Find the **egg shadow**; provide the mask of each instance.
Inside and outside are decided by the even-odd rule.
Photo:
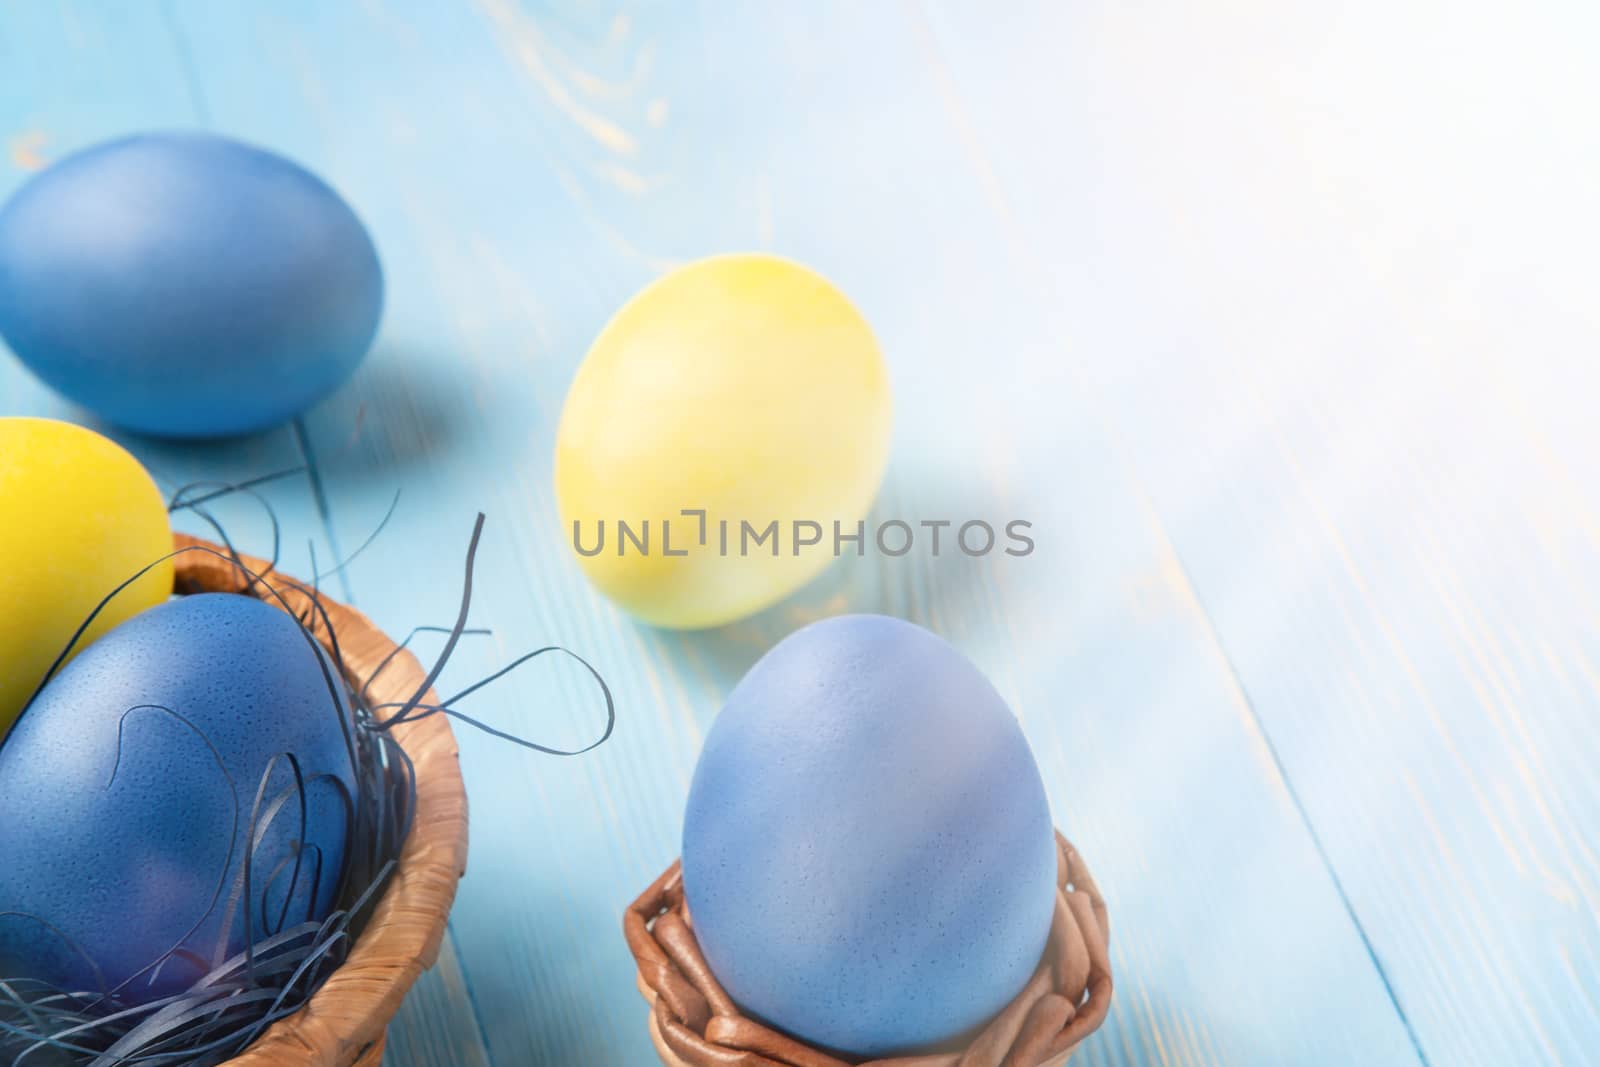
[[[297,466],[299,450],[293,441],[293,427],[287,424],[245,434],[195,438],[161,437],[124,429],[104,421],[86,409],[72,407],[60,416],[85,426],[113,440],[139,458],[166,495],[197,479],[195,470],[204,470],[208,478],[236,481],[262,476]]]
[[[494,455],[494,428],[501,423],[502,394],[495,391],[474,391],[464,379],[458,363],[426,349],[380,343],[349,382],[305,416],[305,424],[323,481],[359,488],[372,480],[371,471],[426,474],[465,454]]]
[[[634,622],[643,639],[669,657],[681,657],[699,665],[725,694],[763,654],[789,634],[815,621],[842,614],[875,613],[904,618],[946,635],[971,623],[986,609],[985,600],[994,567],[1019,562],[1003,556],[1003,542],[998,539],[992,552],[979,556],[966,555],[954,544],[955,530],[967,519],[984,519],[1002,531],[1006,520],[987,485],[954,471],[926,469],[908,463],[892,470],[866,520],[868,543],[860,556],[847,549],[813,580],[783,601],[750,617],[714,629],[677,632]],[[895,519],[910,525],[915,535],[911,550],[900,556],[887,556],[872,542],[874,530]],[[951,523],[940,531],[939,553],[934,554],[929,531],[919,525],[922,521]],[[899,548],[900,531],[894,529],[885,534],[891,548]]]

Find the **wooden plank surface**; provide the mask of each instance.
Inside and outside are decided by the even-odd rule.
[[[1119,994],[1108,1027],[1079,1054],[1085,1064],[1591,1063],[1600,1038],[1595,839],[1597,508],[1592,301],[1573,273],[1595,245],[1593,92],[1580,33],[1478,13],[1393,20],[1376,6],[1321,13],[1244,2],[1202,15],[1169,6],[650,6],[295,2],[246,8],[180,0],[171,5],[0,7],[0,58],[16,91],[0,95],[0,191],[47,157],[126,129],[200,124],[289,152],[341,187],[375,232],[391,287],[380,343],[354,383],[293,428],[229,446],[129,445],[172,478],[236,477],[311,462],[315,475],[275,484],[273,503],[298,540],[354,547],[402,491],[391,526],[344,574],[346,593],[394,633],[451,618],[472,514],[490,514],[474,617],[495,634],[462,649],[446,678],[463,683],[548,640],[572,645],[600,665],[619,697],[619,734],[597,755],[560,762],[462,731],[463,759],[474,809],[473,855],[443,959],[390,1029],[393,1065],[653,1063],[619,925],[621,909],[675,854],[687,777],[722,695],[765,648],[805,620],[846,609],[900,613],[946,634],[984,665],[1020,716],[1044,768],[1058,820],[1087,856],[1111,903]],[[671,263],[736,248],[772,248],[823,269],[859,301],[884,342],[896,388],[897,441],[878,517],[1031,519],[1040,547],[1030,558],[848,558],[791,601],[749,622],[697,635],[638,627],[583,583],[556,524],[550,482],[553,424],[581,353],[619,302]],[[553,664],[499,682],[472,709],[498,725],[556,744],[590,737],[600,709],[578,673]],[[65,411],[11,363],[2,363],[0,413]],[[1485,65],[1522,75],[1484,82]]]
[[[1109,417],[1121,426],[1204,608],[1423,1047],[1433,1064],[1592,1063],[1600,1055],[1600,792],[1595,783],[1600,541],[1594,299],[1600,215],[1590,190],[1600,155],[1591,21],[1539,4],[1517,13],[1485,6],[1352,4],[1319,12],[1246,2],[1221,11],[1148,13],[1112,6],[1038,34],[946,4],[934,20],[979,152],[1026,228],[1020,238],[1060,302]],[[969,47],[980,32],[1008,42],[1006,50]],[[1068,144],[1094,149],[1083,167],[1068,163]],[[1076,256],[1059,254],[1067,232],[1077,235]],[[1050,119],[1071,136],[1039,136]]]
[[[383,348],[353,388],[310,420],[324,465],[337,530],[366,521],[398,480],[408,493],[395,531],[350,569],[360,602],[394,624],[445,617],[454,597],[456,551],[473,507],[493,515],[480,617],[499,636],[457,666],[470,675],[550,638],[594,656],[617,688],[625,719],[615,743],[596,758],[559,764],[468,735],[462,743],[476,808],[474,863],[455,918],[456,943],[493,1062],[640,1064],[649,1056],[627,955],[615,931],[622,907],[675,855],[683,794],[702,732],[726,690],[755,656],[803,618],[845,608],[902,612],[946,631],[993,671],[1034,733],[1063,823],[1113,885],[1125,1001],[1089,1062],[1341,1059],[1378,1049],[1392,1063],[1411,1055],[1406,1036],[1150,514],[1081,405],[1050,367],[1053,345],[1039,343],[993,215],[940,108],[936,78],[896,8],[832,35],[803,18],[653,15],[570,21],[494,3],[382,18],[280,11],[245,25],[207,5],[178,8],[216,121],[324,166],[370,216],[395,280]],[[894,471],[880,511],[919,517],[1031,517],[1051,545],[1016,568],[946,559],[847,565],[785,609],[711,635],[666,635],[635,626],[593,595],[567,558],[549,499],[551,428],[575,363],[610,311],[663,264],[728,248],[770,246],[820,266],[859,298],[886,340],[901,414]],[[501,721],[534,735],[574,739],[593,729],[593,701],[533,676],[508,681],[492,704]],[[1199,777],[1216,791],[1212,825],[1193,828],[1184,802],[1162,780],[1185,779],[1194,750],[1217,753]],[[1239,841],[1270,841],[1275,880],[1252,880]],[[1171,871],[1207,868],[1185,899],[1170,900]],[[1316,1023],[1331,1002],[1348,1022],[1335,1039],[1320,1037]],[[1305,959],[1321,960],[1314,996],[1303,996]],[[886,68],[898,92],[866,92]]]

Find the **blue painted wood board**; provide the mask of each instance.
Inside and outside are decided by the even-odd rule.
[[[495,633],[462,647],[445,680],[469,682],[530,647],[560,641],[596,661],[619,697],[618,735],[595,755],[556,761],[459,731],[473,814],[473,853],[442,958],[391,1026],[388,1062],[398,1065],[652,1064],[620,911],[676,855],[683,802],[699,743],[723,696],[757,655],[804,621],[845,610],[888,611],[932,626],[977,659],[1016,709],[1045,771],[1053,808],[1110,898],[1118,994],[1110,1022],[1075,1059],[1089,1065],[1600,1063],[1600,787],[1595,786],[1600,523],[1593,259],[1600,218],[1590,187],[1600,152],[1585,14],[1446,7],[1227,5],[552,5],[521,1],[231,4],[167,3],[0,7],[0,193],[71,148],[141,127],[205,126],[300,158],[342,189],[374,231],[391,287],[380,341],[354,382],[293,427],[224,446],[125,441],[169,483],[310,468],[271,487],[292,570],[358,545],[401,492],[389,529],[343,573],[341,592],[394,633],[453,617],[473,514],[489,514],[473,617]],[[749,621],[701,634],[669,634],[630,622],[581,579],[556,521],[550,478],[554,424],[576,363],[612,310],[662,269],[707,253],[755,247],[814,264],[859,301],[885,346],[897,396],[894,453],[877,518],[1032,520],[1039,547],[1031,557],[846,558],[791,600]],[[554,743],[582,742],[600,710],[580,671],[552,664],[498,682],[471,709],[498,725]],[[0,413],[74,413],[3,361]],[[266,530],[241,507],[229,514],[247,544]]]

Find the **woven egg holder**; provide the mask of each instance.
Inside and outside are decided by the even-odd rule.
[[[436,715],[395,725],[392,733],[414,764],[416,787],[415,817],[398,863],[347,959],[298,1012],[277,1022],[225,1067],[379,1067],[387,1027],[417,977],[436,962],[459,880],[464,873],[468,840],[467,802],[455,740],[446,716]],[[312,593],[302,583],[273,572],[266,561],[238,554],[238,562],[266,581],[325,646],[330,644],[325,626],[332,624],[349,683],[360,687],[378,670],[367,692],[373,705],[406,701],[422,686],[427,675],[413,655],[400,649],[362,613],[317,594],[322,613],[312,611]],[[176,537],[176,592],[244,592],[248,580],[223,547],[181,534]],[[286,605],[257,585],[249,594],[281,609]],[[437,704],[438,696],[430,690],[423,702]]]
[[[1071,844],[1058,833],[1058,891],[1052,925],[1042,961],[1023,991],[963,1049],[932,1054],[865,1061],[843,1059],[807,1045],[743,1015],[715,979],[697,944],[684,900],[681,863],[675,862],[624,914],[624,932],[638,967],[637,984],[650,1005],[649,1028],[657,1053],[666,1067],[1059,1067],[1106,1018],[1113,989],[1108,949],[1109,927],[1106,905],[1083,861]]]

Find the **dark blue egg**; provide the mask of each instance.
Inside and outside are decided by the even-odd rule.
[[[371,344],[382,311],[383,279],[375,248],[360,220],[332,188],[285,158],[232,140],[201,134],[147,134],[110,142],[67,157],[30,181],[0,210],[0,334],[25,364],[47,384],[117,426],[158,436],[209,437],[256,431],[289,420],[349,379]]]
[[[798,631],[770,650],[737,685],[708,735],[693,778],[684,827],[683,878],[690,915],[706,959],[731,996],[747,1011],[811,1043],[868,1057],[921,1049],[960,1035],[998,1012],[1019,993],[1040,961],[1053,915],[1057,863],[1052,822],[1041,777],[1017,720],[978,668],[943,640],[910,622],[860,614],[830,619]]]
[[[347,738],[352,727],[344,689],[326,682],[331,663],[286,613],[244,596],[207,593],[168,602],[124,622],[78,655],[37,697],[0,748],[0,979],[27,976],[75,991],[116,990],[135,1003],[187,988],[220,957],[243,951],[246,933],[242,873],[250,853],[250,939],[330,914],[344,864],[354,775]],[[286,754],[297,760],[307,805],[304,828],[295,776]],[[252,821],[258,841],[249,847]]]

